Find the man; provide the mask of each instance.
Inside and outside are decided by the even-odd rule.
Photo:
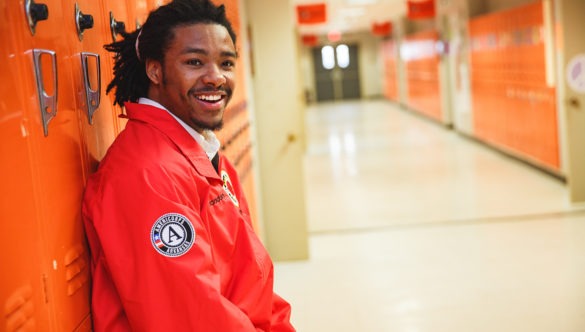
[[[224,6],[215,6],[208,0],[176,0],[151,13],[141,29],[105,47],[116,54],[115,75],[107,90],[115,89],[116,103],[125,105],[129,122],[109,150],[96,173],[89,179],[84,199],[83,215],[91,251],[93,285],[92,308],[95,331],[295,331],[289,322],[290,306],[273,292],[273,269],[271,260],[252,228],[247,204],[233,166],[218,153],[219,143],[212,130],[221,128],[223,113],[233,91],[236,59],[235,34],[226,18]]]

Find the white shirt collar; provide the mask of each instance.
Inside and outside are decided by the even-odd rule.
[[[168,112],[195,140],[203,149],[207,155],[210,160],[217,154],[220,148],[220,143],[213,131],[209,130],[204,130],[203,134],[199,133],[159,103],[153,100],[147,98],[141,97],[138,101],[139,104],[143,104],[148,105],[162,109]]]

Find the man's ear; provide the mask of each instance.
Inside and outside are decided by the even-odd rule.
[[[162,66],[160,62],[156,60],[151,59],[147,59],[145,65],[146,69],[146,73],[152,83],[156,85],[160,84],[162,79]]]

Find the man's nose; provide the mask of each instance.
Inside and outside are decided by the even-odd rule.
[[[203,82],[207,85],[213,85],[211,86],[217,87],[221,86],[226,83],[226,78],[223,72],[219,66],[215,64],[209,64],[211,65],[207,66],[206,71],[203,77]]]

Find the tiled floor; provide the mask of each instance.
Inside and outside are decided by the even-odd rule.
[[[306,185],[311,257],[309,261],[276,263],[276,290],[293,305],[293,321],[299,332],[344,332],[381,331],[406,332],[585,332],[585,209],[570,205],[565,185],[561,181],[503,155],[384,101],[321,104],[309,109],[307,115]]]

